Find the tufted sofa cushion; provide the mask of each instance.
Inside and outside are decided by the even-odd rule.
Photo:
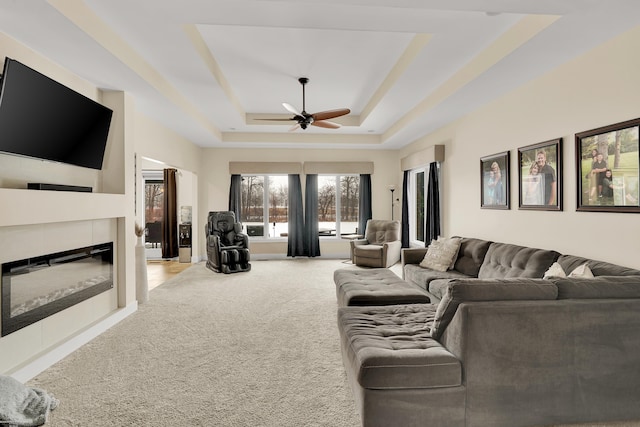
[[[542,278],[547,270],[558,258],[561,255],[555,251],[526,247],[510,244],[493,242],[490,246],[478,274],[478,278],[510,278],[515,277],[538,278]]]
[[[430,325],[435,313],[436,306],[432,304],[412,304],[380,307],[343,307],[338,310],[338,322],[344,351],[359,383],[362,387],[370,389],[403,389],[448,387],[461,385],[461,363],[438,342],[430,337]]]
[[[462,238],[458,254],[458,258],[453,269],[469,277],[477,277],[488,250],[492,242],[485,240],[473,238]]]
[[[572,271],[576,268],[586,263],[594,275],[595,276],[622,276],[633,275],[637,276],[640,275],[640,271],[631,268],[620,266],[603,261],[599,261],[571,255],[560,255],[557,261],[567,273]]]
[[[450,280],[446,291],[437,308],[431,331],[431,336],[436,339],[440,338],[455,314],[460,303],[471,301],[499,301],[522,300],[555,300],[558,294],[558,290],[555,284],[545,279],[511,278],[513,279],[454,279]]]

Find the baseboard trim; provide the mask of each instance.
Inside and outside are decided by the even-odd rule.
[[[67,340],[9,372],[8,375],[23,383],[27,382],[51,366],[64,358],[106,331],[130,315],[137,311],[138,307],[137,300],[125,307],[117,310],[101,320],[81,331]]]

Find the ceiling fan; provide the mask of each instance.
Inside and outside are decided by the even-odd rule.
[[[309,81],[309,79],[305,77],[298,78],[298,80],[302,86],[303,102],[303,108],[301,112],[299,112],[291,105],[287,103],[283,103],[284,108],[295,115],[291,118],[285,119],[259,119],[257,120],[280,121],[296,121],[297,123],[288,130],[292,131],[299,128],[306,129],[310,125],[325,128],[336,129],[340,127],[340,125],[326,120],[329,119],[339,117],[350,113],[350,109],[345,108],[341,109],[329,110],[311,114],[307,113],[305,107],[305,86]]]

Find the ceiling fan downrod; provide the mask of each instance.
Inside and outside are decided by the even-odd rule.
[[[300,77],[298,80],[302,86],[302,90],[303,106],[301,113],[303,120],[299,123],[301,128],[304,129],[313,122],[313,117],[306,112],[306,105],[305,86],[310,80],[306,77]]]
[[[300,77],[298,80],[302,86],[303,98],[303,106],[302,113],[305,114],[306,114],[305,102],[305,86],[309,81],[309,79],[305,77]]]

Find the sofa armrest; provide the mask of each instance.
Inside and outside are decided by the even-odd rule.
[[[403,248],[401,252],[401,258],[402,266],[409,264],[419,264],[424,258],[427,252],[427,248]]]
[[[542,279],[519,278],[503,279],[482,279],[473,278],[469,279],[450,279],[445,292],[437,308],[430,335],[435,339],[439,339],[455,314],[458,307],[462,302],[479,301],[503,301],[526,300],[556,300],[558,295],[558,289],[555,284],[548,280]]]
[[[386,259],[385,263],[387,267],[392,266],[400,260],[402,247],[402,242],[398,240],[399,241],[387,242],[383,244],[384,249],[383,250],[386,254]]]

